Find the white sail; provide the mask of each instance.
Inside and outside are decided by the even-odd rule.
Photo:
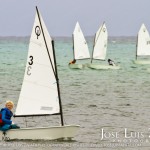
[[[40,19],[39,18],[37,13],[36,12],[35,20],[32,31],[29,47],[28,56],[25,73],[21,91],[15,114],[17,116],[38,115],[51,114],[60,113],[58,94],[56,81],[55,74],[54,60],[53,55],[52,44],[52,40],[47,30],[41,15],[39,13]],[[46,47],[45,41],[46,40],[47,45],[48,49],[48,52]],[[44,41],[44,39],[43,33],[44,31],[45,39]],[[50,54],[50,59],[48,54],[48,53]],[[43,32],[42,31],[42,27],[43,28]],[[41,25],[40,23],[41,20]],[[51,58],[51,63],[50,61]]]
[[[83,59],[90,58],[90,56],[88,46],[83,34],[83,33],[78,22],[77,21],[73,34],[74,49],[74,58],[77,59]]]
[[[145,56],[150,55],[150,37],[149,33],[144,24],[143,23],[139,31],[138,36],[137,51],[137,56]]]
[[[101,26],[100,26],[99,30],[96,32],[94,44],[93,55],[93,59],[98,59],[105,60],[107,48],[108,34],[107,29],[105,23]]]

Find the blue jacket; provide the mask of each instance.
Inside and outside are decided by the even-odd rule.
[[[2,121],[6,124],[7,124],[11,125],[12,123],[11,118],[13,115],[13,113],[7,108],[2,108],[1,111],[2,117]]]

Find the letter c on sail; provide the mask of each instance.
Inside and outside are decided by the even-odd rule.
[[[27,75],[29,75],[30,77],[31,73],[30,70],[33,68],[30,66],[28,66],[27,71]]]

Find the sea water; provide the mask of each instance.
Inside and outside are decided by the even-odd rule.
[[[148,71],[149,65],[136,65],[132,62],[135,58],[136,48],[136,37],[109,37],[107,58],[114,60],[116,64],[120,66],[121,70],[95,70],[87,68],[80,70],[73,70],[68,67],[68,63],[73,59],[72,38],[54,38],[55,42],[55,48],[58,72],[63,110],[65,124],[73,124],[80,125],[80,129],[79,131],[72,141],[13,141],[8,142],[0,141],[0,149],[12,150],[27,149],[31,150],[36,149],[40,150],[43,149],[47,150],[51,149],[56,150],[69,149],[69,150],[106,149],[135,149],[135,150],[139,148],[147,150],[150,145],[149,135],[150,133],[150,114],[150,72]],[[29,41],[29,37],[1,37],[0,40],[0,107],[2,108],[6,100],[13,100],[15,104],[14,112],[18,100],[24,74],[28,50]],[[45,117],[13,118],[13,121],[17,123],[22,127],[26,127],[60,125],[60,116],[52,116],[50,117]],[[87,38],[90,53],[92,53],[93,43],[93,37]],[[80,61],[76,61],[80,63],[89,63],[90,59]],[[102,63],[99,61],[93,60],[93,62]]]

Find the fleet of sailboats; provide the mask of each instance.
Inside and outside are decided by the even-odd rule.
[[[24,78],[16,110],[15,117],[43,116],[50,115],[60,115],[61,121],[61,125],[57,126],[41,127],[32,127],[8,130],[6,133],[0,132],[0,139],[4,139],[11,140],[17,139],[46,140],[52,140],[62,138],[70,138],[74,137],[76,133],[79,128],[79,125],[64,125],[63,116],[60,93],[58,76],[56,62],[54,46],[54,43],[49,34],[41,15],[36,6],[36,14],[29,45],[28,58],[25,71]]]
[[[120,69],[120,67],[116,65],[111,65],[98,63],[92,63],[94,59],[95,60],[105,60],[106,58],[107,49],[108,35],[107,29],[105,23],[105,22],[102,24],[98,30],[95,35],[93,48],[92,57],[92,59],[90,56],[90,55],[87,43],[84,36],[82,31],[78,22],[77,21],[73,34],[73,56],[74,56],[73,60],[80,60],[85,59],[91,58],[91,59],[91,63],[79,64],[75,63],[71,64],[69,64],[69,67],[73,69],[82,69],[86,67],[94,69]]]
[[[150,64],[150,37],[149,33],[145,25],[143,24],[142,24],[140,29],[138,33],[137,39],[136,52],[136,60],[133,62],[136,64]],[[146,57],[148,57],[149,55],[149,58]]]
[[[94,41],[92,54],[91,59],[91,63],[81,64],[73,64],[70,65],[69,64],[70,68],[83,69],[85,66],[92,69],[120,69],[120,66],[116,65],[110,65],[107,63],[106,65],[104,62],[106,59],[107,52],[108,34],[106,26],[104,22],[99,28],[95,35]],[[148,31],[145,25],[143,23],[138,33],[137,39],[136,52],[136,58],[133,62],[136,64],[150,64],[150,36]],[[73,48],[74,60],[88,59],[90,56],[88,46],[82,31],[81,30],[79,23],[77,21],[73,34]],[[99,60],[102,62],[100,63],[93,63],[94,60]]]

